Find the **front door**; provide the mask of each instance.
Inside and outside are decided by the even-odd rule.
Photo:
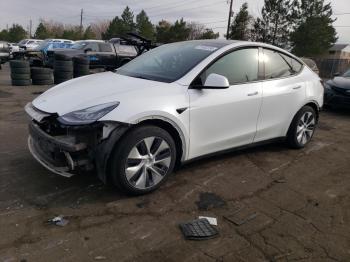
[[[214,73],[227,77],[231,86],[226,89],[189,89],[190,103],[190,139],[189,158],[194,158],[203,155],[219,151],[252,143],[256,133],[256,127],[262,100],[262,84],[259,80],[259,52],[258,48],[247,48],[234,51],[221,57],[201,74],[195,81],[204,83],[206,78],[209,74]]]

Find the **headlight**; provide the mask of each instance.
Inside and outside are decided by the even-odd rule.
[[[107,103],[98,105],[84,109],[76,111],[71,112],[59,117],[58,120],[60,123],[68,125],[79,125],[90,124],[96,121],[101,118],[114,109],[121,103],[117,102],[109,102],[111,103]]]

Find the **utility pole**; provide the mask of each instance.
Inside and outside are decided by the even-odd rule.
[[[81,9],[80,22],[80,31],[82,34],[83,30],[83,9]]]
[[[229,13],[228,21],[227,30],[226,39],[228,39],[230,31],[231,19],[232,14],[232,10],[233,0],[230,0],[230,4]]]
[[[32,36],[32,19],[30,19],[29,28],[29,38],[33,37]]]

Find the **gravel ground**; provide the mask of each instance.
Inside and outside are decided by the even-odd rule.
[[[350,261],[350,111],[325,111],[321,113],[320,124],[312,142],[304,150],[290,150],[280,143],[218,156],[192,163],[179,169],[159,191],[139,197],[127,197],[118,193],[115,189],[102,184],[92,175],[78,176],[68,179],[50,173],[32,158],[26,146],[28,120],[23,110],[24,105],[49,87],[11,87],[8,66],[4,66],[0,74],[0,261],[202,261]],[[211,240],[199,241],[184,240],[177,224],[197,218],[200,215],[217,217],[219,236]],[[57,215],[64,215],[70,222],[63,228],[45,222]],[[231,221],[242,222],[238,226]]]

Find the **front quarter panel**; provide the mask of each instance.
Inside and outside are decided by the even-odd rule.
[[[137,124],[143,121],[153,119],[157,119],[165,121],[173,125],[177,129],[184,140],[186,148],[189,143],[189,110],[187,110],[189,106],[189,98],[187,90],[187,87],[174,83],[170,83],[166,87],[163,85],[151,87],[144,90],[144,94],[139,93],[133,97],[131,96],[126,100],[121,97],[119,106],[98,121],[114,121],[132,124]],[[186,108],[186,110],[180,113],[176,109]]]

